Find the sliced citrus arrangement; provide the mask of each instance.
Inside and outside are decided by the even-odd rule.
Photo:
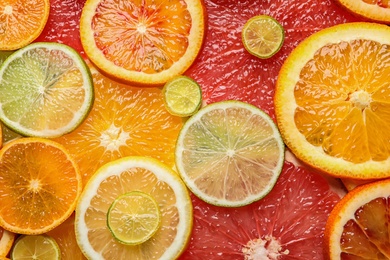
[[[323,236],[326,221],[331,211],[340,198],[332,189],[324,177],[303,167],[298,167],[291,163],[286,162],[278,180],[271,192],[264,198],[247,206],[235,208],[218,207],[206,203],[194,196],[192,198],[194,210],[194,221],[191,241],[181,259],[211,259],[215,260],[240,259],[310,259],[320,260],[324,259],[323,252],[324,241]]]
[[[121,195],[113,201],[109,209],[107,215],[107,225],[114,237],[119,241],[125,244],[132,245],[139,245],[150,239],[159,229],[161,220],[161,216],[159,206],[154,198],[146,193],[138,191],[131,191]]]
[[[116,78],[129,82],[137,83],[143,85],[161,85],[173,77],[181,74],[188,69],[195,59],[201,48],[203,40],[205,23],[204,10],[201,0],[180,0],[151,2],[147,1],[109,0],[88,0],[83,8],[80,23],[81,42],[88,57],[96,66],[106,73]]]
[[[81,177],[76,164],[62,145],[46,139],[38,138],[20,138],[5,145],[0,151],[0,195],[2,203],[2,207],[0,210],[0,226],[14,233],[34,235],[44,233],[52,229],[60,224],[71,215],[74,210],[82,188]]]
[[[16,241],[11,253],[11,259],[14,260],[32,259],[47,260],[60,260],[61,258],[60,248],[54,239],[49,236],[45,235],[21,235]]]
[[[175,151],[177,168],[184,181],[192,192],[203,200],[215,205],[230,207],[243,206],[264,197],[272,188],[277,180],[284,162],[284,145],[279,132],[275,124],[267,114],[255,106],[239,101],[223,101],[208,105],[200,110],[184,124],[178,138]]]
[[[165,105],[168,111],[173,115],[184,117],[190,116],[197,112],[201,106],[202,102],[202,93],[201,88],[198,83],[194,80],[184,75],[179,76],[174,78],[166,83],[163,88],[163,96]]]
[[[390,23],[390,2],[387,0],[335,0],[345,8],[351,12],[359,16],[372,20],[383,23]]]
[[[15,50],[24,47],[36,39],[41,33],[47,22],[50,10],[50,0],[2,0],[0,4],[0,50]]]
[[[46,233],[48,235],[54,239],[57,243],[60,249],[61,255],[61,260],[85,260],[87,259],[83,254],[78,245],[76,239],[74,225],[75,217],[74,213],[69,217],[61,224],[52,230]]]
[[[284,29],[278,21],[271,17],[267,15],[259,15],[251,18],[245,23],[242,32],[242,40],[245,48],[248,52],[257,57],[264,59],[269,58],[276,54],[281,48],[283,44],[284,40]]]
[[[330,259],[390,259],[390,251],[389,247],[390,241],[389,230],[388,228],[389,224],[388,211],[389,213],[390,180],[382,180],[360,186],[352,190],[344,196],[340,202],[334,207],[326,223],[325,236],[325,251]]]
[[[390,129],[390,108],[389,101],[390,87],[387,76],[390,72],[390,28],[384,25],[372,23],[357,22],[337,25],[320,31],[307,38],[293,50],[283,65],[276,84],[275,103],[276,117],[280,131],[286,144],[297,157],[311,166],[337,177],[361,179],[371,179],[388,177],[390,173],[390,146],[388,140]]]
[[[74,130],[86,117],[93,103],[93,86],[89,68],[79,54],[73,49],[63,44],[55,43],[40,43],[31,44],[14,52],[3,63],[0,68],[0,89],[2,94],[0,98],[0,120],[8,127],[16,132],[26,136],[45,137],[57,137]]]
[[[79,200],[76,210],[75,230],[78,244],[88,259],[117,259],[119,255],[124,259],[177,259],[185,248],[189,240],[192,228],[192,205],[188,190],[180,178],[174,171],[155,159],[144,157],[125,157],[106,164],[99,169],[91,178],[85,187]],[[142,214],[148,212],[152,213],[154,218],[156,207],[154,203],[150,202],[150,197],[156,202],[161,216],[161,222],[156,232],[149,239],[137,245],[130,245],[122,243],[116,238],[118,229],[113,234],[107,225],[107,220],[112,229],[113,220],[122,221],[126,219],[130,221],[132,211],[136,212],[138,207],[146,207]],[[136,208],[123,208],[124,205],[117,204],[127,203],[121,199],[131,199],[135,197],[124,195],[130,192],[141,193],[143,197],[149,200],[145,205],[132,205]],[[134,228],[125,223],[125,226],[131,230],[124,231],[130,235],[125,235],[126,239],[131,238],[131,232],[135,232],[143,226],[134,219]],[[116,208],[114,213],[112,207]]]
[[[91,67],[95,90],[95,97],[93,107],[84,122],[75,130],[54,140],[64,145],[76,160],[80,168],[83,178],[84,185],[99,167],[108,162],[126,156],[135,155],[149,156],[157,159],[170,166],[174,167],[174,155],[175,141],[182,125],[182,119],[171,115],[165,110],[161,89],[157,88],[138,88],[118,83],[104,76],[96,70]]]
[[[16,234],[12,232],[6,230],[1,227],[0,228],[0,257],[3,256],[7,256],[12,246],[16,236]]]

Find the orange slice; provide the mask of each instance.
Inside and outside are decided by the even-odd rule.
[[[390,70],[390,27],[378,24],[361,22],[336,25],[316,33],[306,39],[295,49],[291,53],[280,70],[276,86],[275,103],[276,118],[283,138],[286,144],[297,157],[313,167],[338,177],[361,179],[376,179],[390,176],[390,145],[389,141],[390,123],[390,88],[388,77]]]
[[[1,256],[7,256],[12,246],[16,236],[16,234],[12,232],[10,232],[0,227],[0,258],[1,260]]]
[[[348,193],[334,208],[329,216],[325,230],[325,251],[331,260],[336,259],[390,259],[390,236],[388,227],[390,223],[388,215],[390,208],[390,180],[384,180],[375,182],[357,187]]]
[[[174,166],[174,155],[175,143],[182,124],[182,119],[171,115],[165,108],[162,91],[158,88],[138,88],[118,83],[104,76],[96,70],[91,68],[95,90],[95,98],[93,106],[89,114],[82,124],[73,131],[54,140],[64,145],[78,162],[84,185],[98,168],[110,161],[129,155],[141,155],[155,158],[172,167]]]
[[[338,2],[344,7],[348,10],[354,13],[359,16],[367,18],[374,21],[386,23],[390,23],[390,2],[387,0],[335,0]]]
[[[188,69],[198,55],[203,41],[205,22],[204,8],[201,0],[177,0],[167,1],[163,0],[151,1],[105,0],[88,0],[83,8],[80,23],[81,42],[88,57],[98,67],[107,74],[125,81],[141,84],[161,85]]]
[[[0,50],[15,50],[27,45],[36,39],[41,33],[47,22],[50,10],[50,4],[49,0],[1,0],[0,5]]]
[[[21,234],[42,234],[52,229],[60,224],[71,215],[75,208],[76,202],[81,192],[82,187],[80,174],[76,164],[62,145],[46,139],[36,138],[21,138],[8,143],[0,151],[0,194],[2,206],[0,210],[0,225],[9,231]]]

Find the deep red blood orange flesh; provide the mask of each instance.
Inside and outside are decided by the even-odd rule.
[[[327,181],[320,175],[287,162],[279,179],[272,191],[263,199],[248,206],[237,208],[225,208],[209,205],[193,196],[194,214],[194,226],[191,240],[186,252],[182,255],[181,260],[190,259],[214,259],[229,260],[244,259],[243,249],[251,240],[258,244],[255,239],[261,238],[265,243],[264,247],[258,246],[259,253],[263,247],[271,251],[272,244],[281,246],[278,252],[280,258],[273,258],[268,254],[269,259],[323,259],[323,234],[327,217],[334,206],[341,198],[331,189]]]

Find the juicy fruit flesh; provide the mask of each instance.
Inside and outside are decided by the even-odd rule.
[[[379,6],[385,8],[389,8],[390,6],[390,1],[386,0],[364,0],[362,1],[368,4],[378,5]]]
[[[49,236],[43,235],[38,235],[34,236],[23,236],[19,238],[16,242],[12,252],[12,259],[50,259],[54,260],[57,259],[61,259],[59,248],[55,240]]]
[[[298,106],[295,111],[295,122],[299,130],[311,144],[322,148],[324,152],[334,157],[338,157],[354,163],[362,163],[370,160],[379,161],[388,159],[390,155],[390,146],[387,141],[390,130],[389,119],[390,106],[388,102],[390,91],[389,85],[387,84],[390,71],[390,46],[367,40],[354,40],[348,42],[344,41],[334,44],[327,45],[318,50],[312,59],[303,68],[294,91],[295,98]]]
[[[154,1],[153,4],[142,1],[129,1],[107,0],[101,2],[96,10],[96,14],[92,21],[92,26],[95,36],[96,45],[100,49],[107,59],[119,66],[132,71],[144,72],[150,74],[169,69],[172,65],[182,57],[188,46],[188,37],[191,27],[191,17],[184,1],[164,1],[162,0]],[[101,12],[108,15],[100,15]],[[129,46],[124,49],[123,46]]]

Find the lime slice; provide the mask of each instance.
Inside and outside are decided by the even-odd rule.
[[[248,20],[245,24],[242,31],[242,40],[245,48],[248,52],[257,57],[264,59],[271,57],[279,51],[283,44],[284,40],[284,30],[280,23],[273,18],[269,16],[265,15],[258,15],[260,16],[255,16]]]
[[[285,147],[278,130],[271,118],[264,112],[255,106],[239,101],[223,101],[208,105],[201,109],[184,124],[178,138],[175,152],[177,169],[190,190],[201,199],[211,204],[228,207],[235,207],[249,204],[262,198],[271,191],[277,180],[283,167]]]
[[[190,116],[197,112],[201,105],[202,101],[202,93],[201,88],[197,82],[190,78],[186,76],[179,76],[165,83],[163,90],[163,95],[166,107],[169,112],[173,115],[184,117]]]
[[[73,48],[57,43],[34,43],[12,53],[3,63],[0,68],[0,120],[8,127],[18,133],[26,136],[47,137],[57,137],[69,132],[76,128],[86,117],[92,105],[94,96],[92,78],[88,67],[80,55]]]
[[[55,240],[51,237],[46,235],[21,235],[16,241],[14,245],[13,249],[11,253],[11,259],[15,260],[28,259],[50,260],[61,259],[61,254],[60,249],[58,245]]]
[[[138,245],[148,240],[156,233],[159,228],[161,220],[161,214],[157,202],[148,194],[138,191],[131,191],[133,192],[126,193],[118,197],[111,205],[107,214],[107,223],[110,230],[114,237],[120,242],[131,245]]]

